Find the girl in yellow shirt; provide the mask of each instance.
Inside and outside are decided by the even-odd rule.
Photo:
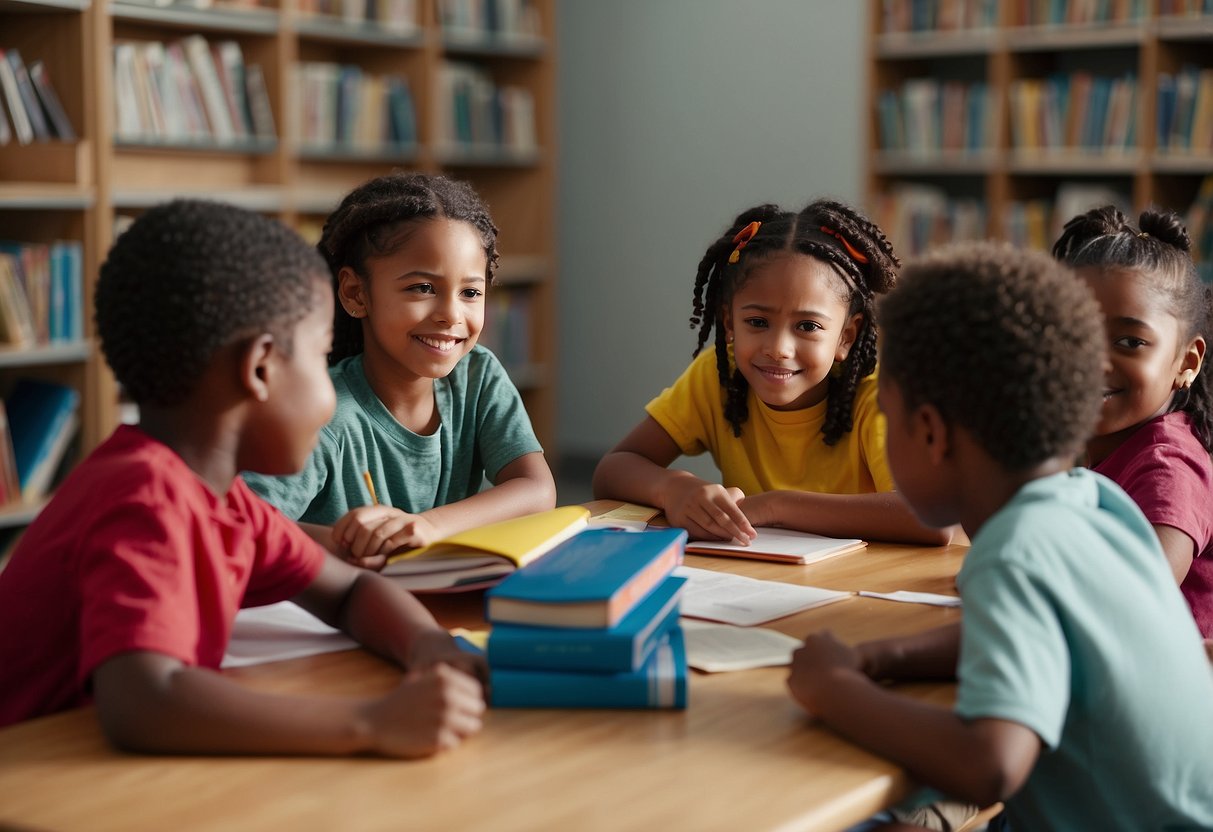
[[[836,201],[817,200],[798,213],[763,204],[743,212],[703,255],[696,278],[691,326],[698,329],[697,357],[679,379],[646,406],[647,416],[599,463],[594,478],[594,495],[661,507],[672,524],[687,529],[694,538],[750,541],[756,526],[780,526],[828,535],[945,544],[951,533],[922,526],[894,489],[885,456],[885,421],[876,404],[876,336],[872,298],[893,288],[900,263],[880,228],[857,211]],[[693,455],[709,451],[722,474],[722,485],[667,467],[681,455]],[[714,329],[714,352],[701,352]]]

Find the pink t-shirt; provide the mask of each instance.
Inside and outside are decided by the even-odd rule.
[[[273,603],[296,596],[316,578],[326,556],[322,548],[255,494],[237,477],[225,497],[216,496],[173,450],[133,427],[122,426],[72,472],[26,532],[0,577],[0,726],[82,705],[91,700],[90,676],[99,665],[120,653],[137,650],[164,653],[192,666],[219,668],[238,607]]]
[[[1193,431],[1189,416],[1181,411],[1158,417],[1145,424],[1094,469],[1117,483],[1133,498],[1151,524],[1172,526],[1188,534],[1194,542],[1196,554],[1188,574],[1180,586],[1204,637],[1213,639],[1213,461]]]

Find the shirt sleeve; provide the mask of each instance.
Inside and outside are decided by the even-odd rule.
[[[250,472],[243,472],[242,477],[251,490],[290,519],[298,521],[317,498],[321,495],[340,469],[338,444],[326,427],[321,430],[318,443],[309,458],[303,470],[297,474],[284,476],[268,476]]]
[[[692,456],[703,453],[711,444],[712,407],[723,414],[723,394],[715,369],[715,353],[710,353],[696,358],[676,381],[646,405],[646,411],[675,442],[683,455]]]
[[[1207,509],[1213,489],[1213,475],[1208,458],[1195,459],[1183,449],[1172,445],[1158,444],[1134,459],[1119,478],[1125,491],[1138,506],[1151,525],[1169,525],[1182,531],[1193,540],[1197,557],[1207,549],[1213,536],[1213,517]]]
[[[963,575],[961,585],[964,613],[958,673],[957,714],[966,719],[995,718],[1016,722],[1034,731],[1049,748],[1057,747],[1063,727],[1070,697],[1070,653],[1061,626],[1043,580],[1010,563],[985,563]]]
[[[479,391],[478,422],[476,426],[476,442],[484,464],[485,476],[494,483],[502,469],[522,456],[543,450],[536,436],[518,390],[496,357],[485,349]]]
[[[164,512],[150,511],[146,505],[133,502],[117,505],[90,524],[82,551],[78,580],[81,608],[80,634],[81,648],[78,681],[83,684],[97,667],[119,653],[138,649],[166,654],[191,665],[196,662],[195,645],[200,641],[199,612],[190,524]]]
[[[256,558],[241,605],[245,607],[262,606],[293,598],[309,586],[319,573],[328,554],[323,547],[306,534],[297,524],[287,519],[277,510],[250,492],[247,496],[246,514],[257,530],[258,545]]]

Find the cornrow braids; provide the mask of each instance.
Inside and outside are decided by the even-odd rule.
[[[1207,340],[1213,337],[1213,290],[1201,281],[1191,256],[1191,239],[1180,217],[1172,211],[1149,209],[1141,213],[1137,228],[1114,206],[1108,205],[1085,212],[1068,221],[1052,250],[1054,257],[1074,268],[1120,269],[1133,271],[1149,279],[1152,290],[1166,301],[1168,309],[1180,323],[1184,341],[1202,334]],[[1188,412],[1198,437],[1207,450],[1213,451],[1213,393],[1207,359],[1185,397],[1175,397],[1171,408]]]
[[[498,231],[485,205],[470,184],[438,175],[396,172],[367,182],[352,191],[326,220],[317,248],[329,266],[335,299],[333,349],[329,356],[330,365],[363,351],[362,323],[348,314],[340,302],[338,274],[343,267],[349,267],[364,281],[370,276],[366,266],[368,258],[389,255],[400,246],[402,225],[438,218],[467,222],[478,232],[486,255],[486,284],[491,286],[498,262],[496,240]]]
[[[304,240],[279,222],[231,205],[201,200],[177,200],[148,209],[116,240],[100,269],[94,295],[95,319],[102,350],[115,376],[133,400],[142,405],[170,407],[182,404],[193,392],[219,348],[268,332],[287,355],[291,355],[293,327],[313,309],[327,276],[324,262]]]
[[[900,263],[882,231],[858,211],[838,201],[821,199],[795,214],[772,204],[761,204],[739,214],[719,238],[710,244],[699,264],[694,285],[691,328],[698,328],[698,340],[693,356],[701,352],[714,328],[717,373],[725,394],[724,415],[738,438],[748,415],[748,384],[739,369],[731,368],[722,315],[739,289],[745,284],[753,268],[774,252],[789,251],[809,256],[829,264],[845,284],[849,314],[863,313],[861,332],[837,375],[829,379],[827,414],[822,430],[824,443],[831,446],[852,429],[854,395],[860,380],[875,369],[876,347],[872,300],[875,294],[883,294],[893,287]],[[739,249],[734,237],[754,221],[762,223],[756,234]],[[728,262],[735,251],[739,254],[735,263]]]

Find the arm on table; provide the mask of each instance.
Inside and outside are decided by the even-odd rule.
[[[750,541],[756,533],[738,504],[744,496],[740,490],[710,483],[684,471],[669,470],[668,466],[683,454],[669,434],[651,417],[647,416],[599,462],[594,474],[593,487],[595,498],[614,499],[660,508],[672,526],[686,528],[693,538]]]
[[[740,507],[754,526],[777,526],[834,537],[850,537],[932,545],[946,545],[953,540],[953,527],[937,528],[923,525],[901,496],[895,492],[848,495],[784,490],[768,492],[744,498]]]

